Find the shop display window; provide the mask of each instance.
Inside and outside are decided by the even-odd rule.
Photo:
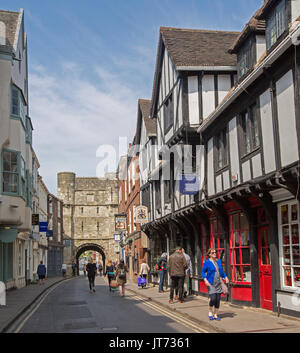
[[[299,206],[297,202],[287,202],[279,206],[279,237],[281,265],[282,284],[284,287],[299,288],[300,286],[300,248],[299,225]]]
[[[223,266],[225,265],[225,236],[221,223],[216,219],[212,219],[210,222],[210,235],[211,233],[210,242],[210,248],[214,248],[217,252],[217,258],[222,260]]]
[[[251,283],[251,274],[250,251],[249,226],[246,216],[242,212],[230,215],[230,250],[231,272],[231,278],[234,283]]]

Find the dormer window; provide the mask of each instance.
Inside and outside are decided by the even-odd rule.
[[[248,41],[241,49],[239,52],[237,57],[238,61],[238,69],[239,77],[241,77],[245,75],[252,67],[252,54],[251,47],[252,49],[251,41]]]
[[[278,4],[273,10],[270,14],[267,19],[267,27],[266,31],[267,41],[267,49],[270,49],[276,42],[281,35],[282,35],[286,28],[285,6],[285,0],[281,0]]]

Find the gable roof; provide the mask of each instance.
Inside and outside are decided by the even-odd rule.
[[[195,29],[186,29],[178,28],[160,27],[160,33],[163,41],[170,55],[172,61],[176,68],[182,66],[236,66],[236,58],[228,53],[228,49],[236,39],[240,32],[215,31]]]
[[[254,32],[260,34],[264,34],[266,29],[266,21],[263,19],[259,19],[259,17],[261,13],[261,9],[260,7],[251,18],[242,31],[236,40],[233,45],[229,50],[229,53],[236,53],[246,40],[250,34]]]
[[[196,71],[198,67],[202,67],[223,66],[236,67],[236,57],[227,52],[237,38],[240,32],[224,31],[218,31],[194,29],[173,28],[167,27],[161,27],[160,29],[155,68],[152,96],[152,105],[151,116],[154,112],[154,107],[157,95],[156,91],[159,79],[162,62],[162,56],[164,48],[167,48],[168,52],[176,70],[194,67]]]
[[[151,100],[142,99],[138,99],[138,104],[137,121],[136,134],[134,140],[134,144],[140,144],[141,133],[142,121],[144,121],[147,136],[156,136],[156,120],[155,118],[151,119],[150,116],[151,108],[152,104]]]
[[[15,12],[3,10],[0,10],[0,22],[3,22],[5,25],[5,44],[0,45],[0,51],[8,53],[13,53],[15,49],[16,43],[16,39],[18,35],[20,27],[20,25],[23,15],[23,9],[20,9],[20,12]]]

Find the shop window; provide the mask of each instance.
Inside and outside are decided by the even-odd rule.
[[[279,229],[280,239],[281,267],[283,286],[287,287],[298,288],[300,287],[300,248],[299,225],[299,204],[295,203],[286,203],[279,206]]]
[[[246,216],[242,213],[238,213],[230,216],[230,250],[231,276],[233,283],[251,283],[251,274],[250,251],[249,226]]]
[[[210,242],[210,247],[215,249],[217,252],[217,258],[221,260],[224,266],[225,262],[225,236],[221,223],[216,219],[210,221],[210,235],[211,233]]]

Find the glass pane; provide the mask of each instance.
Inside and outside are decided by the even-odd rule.
[[[281,222],[282,224],[286,224],[290,223],[288,221],[288,205],[282,205],[281,208]]]
[[[295,265],[300,265],[300,249],[299,245],[295,246],[292,246],[293,263]]]
[[[241,232],[241,246],[248,246],[250,244],[249,237],[249,231],[247,230],[245,230]]]
[[[299,244],[299,233],[298,224],[293,225],[291,226],[292,232],[292,244]]]
[[[284,271],[284,285],[287,286],[292,286],[291,270],[289,267],[287,268],[285,268]]]
[[[293,221],[297,221],[298,219],[298,213],[297,204],[295,204],[291,206],[291,220]]]
[[[10,153],[8,152],[3,152],[3,170],[6,171],[10,171]]]
[[[246,248],[242,248],[241,250],[242,256],[242,263],[245,264],[250,264],[250,249],[248,248],[244,249]]]
[[[286,245],[290,243],[289,232],[289,226],[283,226],[282,229],[283,240],[283,244]]]
[[[9,185],[9,178],[10,174],[9,173],[5,173],[4,171],[3,176],[3,192],[10,192]]]
[[[248,229],[249,227],[247,219],[244,213],[241,213],[240,216],[240,228],[243,229]]]
[[[239,228],[239,214],[235,214],[237,215],[233,215],[233,228],[234,230],[238,230]]]
[[[240,251],[241,250],[237,249],[233,252],[235,252],[235,264],[241,264],[240,255]]]
[[[277,33],[277,38],[284,32],[285,28],[285,1],[281,1],[278,5],[276,9],[276,19]]]
[[[238,247],[239,245],[239,233],[237,230],[236,233],[235,231],[233,235],[234,237],[234,246]]]
[[[250,266],[244,266],[242,267],[243,275],[243,282],[251,282],[251,270]]]
[[[294,283],[295,287],[300,287],[300,268],[294,268]]]
[[[290,247],[288,246],[284,246],[283,249],[283,255],[284,265],[290,265],[291,261],[290,260]]]
[[[240,266],[236,266],[236,280],[238,281],[242,281],[241,272],[241,267]]]

